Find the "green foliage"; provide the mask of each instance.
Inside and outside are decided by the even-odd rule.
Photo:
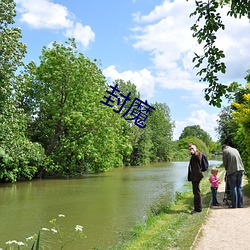
[[[40,242],[40,230],[37,237],[37,239],[33,244],[31,250],[35,250],[33,249],[38,250],[39,250]]]
[[[188,147],[189,144],[191,143],[195,144],[198,150],[206,154],[207,156],[209,153],[209,151],[206,145],[203,141],[196,137],[189,136],[184,138],[178,141],[178,145],[179,149],[184,149],[182,150],[186,149],[187,152],[189,152]]]
[[[26,126],[25,121],[25,117],[23,113],[12,113],[11,110],[6,109],[0,116],[0,132],[1,130],[0,139],[1,154],[0,169],[0,179],[7,181],[16,182],[17,180],[28,179],[32,179],[40,167],[47,164],[47,160],[44,154],[44,150],[39,144],[30,142],[25,135],[25,130]]]
[[[217,142],[211,142],[209,148],[210,153],[214,154],[218,154],[222,152],[222,147],[220,146],[222,146],[220,142],[219,141]]]
[[[147,126],[143,129],[136,126],[132,120],[125,120],[122,113],[118,114],[113,111],[119,104],[115,104],[112,109],[100,102],[107,95],[106,91],[109,87],[101,71],[96,64],[79,52],[74,39],[69,39],[63,44],[54,42],[50,48],[43,47],[38,66],[33,61],[25,66],[22,60],[26,52],[26,46],[20,42],[21,30],[14,27],[15,3],[11,0],[0,1],[0,28],[1,32],[0,39],[0,85],[1,89],[0,98],[0,180],[15,182],[15,181],[37,177],[58,176],[74,176],[91,171],[97,172],[106,171],[114,167],[126,165],[139,165],[159,161],[167,161],[172,159],[173,155],[171,138],[173,125],[170,118],[170,110],[166,104],[156,103],[152,105],[156,109],[146,122]],[[141,99],[135,84],[117,79],[115,83],[124,95],[131,93],[130,98],[132,102],[136,98]],[[124,107],[124,111],[130,107],[131,102],[127,102]]]
[[[220,136],[220,141],[221,145],[225,143],[238,149],[241,154],[245,167],[246,173],[249,179],[250,173],[250,161],[249,154],[250,150],[248,145],[249,135],[250,134],[249,127],[250,122],[249,119],[249,103],[250,95],[249,82],[250,78],[248,74],[245,78],[248,82],[245,88],[239,87],[240,85],[236,83],[234,84],[238,87],[234,89],[234,94],[230,96],[229,100],[232,101],[232,105],[227,107],[223,108],[219,116],[218,125],[217,131]]]
[[[11,105],[14,100],[13,96],[13,91],[18,83],[17,78],[15,74],[18,68],[23,65],[22,59],[26,52],[26,45],[21,42],[20,40],[22,36],[19,28],[13,26],[14,22],[14,18],[16,15],[15,7],[16,5],[13,0],[4,0],[0,2],[0,56],[0,89],[1,87],[0,96],[0,113],[8,101]]]
[[[243,156],[243,160],[245,164],[245,170],[248,177],[250,176],[250,159],[249,155],[250,149],[248,141],[249,141],[250,137],[250,132],[249,128],[250,120],[250,90],[250,82],[248,82],[246,86],[246,91],[243,91],[242,99],[237,97],[237,100],[232,103],[232,106],[237,109],[236,110],[232,112],[232,116],[233,120],[239,124],[239,130],[238,128],[237,133],[235,136],[235,140],[239,145],[239,150]],[[240,100],[244,100],[241,103],[236,101]],[[241,144],[239,144],[240,141]]]
[[[232,118],[232,109],[229,105],[228,107],[224,107],[221,111],[219,115],[217,131],[220,137],[219,140],[221,143],[221,145],[226,144],[230,145],[234,147],[237,147],[237,145],[235,141],[235,136],[239,128],[239,124],[235,121]]]
[[[214,0],[207,1],[203,1],[196,1],[196,8],[194,12],[190,14],[191,17],[196,15],[197,19],[190,29],[193,31],[193,37],[197,38],[198,44],[204,44],[203,49],[203,54],[199,56],[196,52],[193,61],[196,65],[194,67],[199,69],[197,75],[201,77],[199,81],[204,81],[209,83],[209,87],[205,89],[205,98],[210,104],[214,106],[221,107],[221,103],[222,101],[221,97],[231,90],[229,86],[219,83],[218,73],[224,74],[226,71],[226,66],[223,61],[225,57],[223,50],[219,49],[216,45],[216,35],[218,31],[226,29],[224,24],[223,24],[221,16],[219,7],[222,7],[226,4],[230,4],[230,10],[227,14],[236,18],[240,18],[243,16],[248,16],[250,19],[250,6],[248,0],[241,1],[233,0],[220,1]]]
[[[233,16],[236,18],[241,18],[243,16],[248,16],[249,20],[250,18],[250,14],[249,9],[250,9],[249,5],[249,1],[247,0],[240,0],[242,1],[234,0],[222,0],[221,2],[222,6],[224,4],[230,4],[230,9],[228,13],[228,15]]]
[[[130,106],[135,97],[136,98],[140,99],[140,93],[136,90],[136,85],[130,82],[131,81],[126,82],[120,79],[118,79],[113,82],[113,85],[118,85],[118,88],[122,94],[126,96],[130,93],[129,99],[130,97],[131,101],[126,102],[121,113],[115,115],[119,116],[119,119],[122,119],[122,129],[120,130],[120,134],[121,138],[126,138],[127,142],[125,145],[128,143],[130,144],[125,147],[128,148],[129,146],[130,152],[123,154],[123,164],[127,166],[132,165],[139,165],[146,164],[150,162],[149,156],[150,146],[150,138],[148,138],[148,129],[142,129],[135,125],[133,120],[126,120],[121,117],[130,107]],[[124,143],[120,143],[120,148],[124,148]],[[122,104],[125,98],[121,98],[121,102]],[[119,108],[114,108],[117,110]]]
[[[28,139],[26,135],[27,126],[25,114],[19,102],[24,93],[25,86],[24,85],[22,72],[16,72],[24,65],[22,59],[25,55],[27,46],[20,41],[22,36],[19,28],[13,26],[14,22],[14,18],[16,14],[15,9],[15,2],[11,0],[5,0],[0,2],[0,85],[0,146],[2,154],[0,165],[0,179],[2,180],[14,182],[21,179],[32,179],[41,165],[45,165],[46,160],[44,154],[43,149],[40,145],[31,143]]]
[[[212,141],[212,139],[210,135],[205,131],[202,129],[201,129],[199,125],[194,125],[192,126],[188,126],[184,128],[179,138],[179,140],[189,136],[196,137],[203,141],[208,147]]]
[[[29,75],[26,80],[29,85],[28,98],[25,99],[23,105],[31,107],[29,111],[30,116],[29,123],[29,134],[32,141],[41,143],[45,149],[46,155],[53,160],[57,167],[53,169],[44,169],[47,173],[55,175],[71,175],[81,174],[87,171],[106,171],[116,166],[122,166],[123,154],[127,154],[130,149],[125,135],[119,135],[119,132],[122,128],[124,121],[118,116],[111,109],[100,102],[106,93],[107,88],[104,77],[101,71],[94,62],[92,62],[81,53],[78,52],[74,39],[69,39],[65,45],[54,42],[52,48],[43,48],[39,67],[31,63],[28,68]],[[121,143],[123,143],[120,150]]]
[[[157,103],[157,102],[152,105],[155,109],[154,113],[153,111],[151,118],[150,116],[148,120],[148,125],[147,129],[150,129],[150,135],[152,143],[151,156],[151,162],[164,161],[168,161],[171,159],[172,147],[173,124],[171,120],[169,107],[164,103]]]

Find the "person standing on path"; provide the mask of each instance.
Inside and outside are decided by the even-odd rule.
[[[211,171],[211,175],[209,179],[211,185],[210,188],[211,186],[212,196],[212,206],[219,206],[219,204],[217,200],[217,193],[218,185],[220,184],[219,180],[217,176],[218,172],[218,169],[216,168],[212,168]]]
[[[201,153],[198,149],[197,151],[196,145],[192,144],[189,144],[189,148],[191,155],[190,161],[188,169],[188,181],[190,181],[192,182],[192,186],[194,198],[194,208],[191,212],[191,214],[192,214],[203,211],[202,210],[202,206],[200,188],[200,182],[203,177],[202,171],[200,165],[201,167],[202,151]]]
[[[232,200],[232,204],[231,204],[230,208],[242,208],[243,206],[242,184],[242,179],[244,172],[244,167],[240,154],[237,149],[234,148],[227,145],[223,145],[222,147],[223,153],[223,164],[227,173],[228,180],[229,182]]]

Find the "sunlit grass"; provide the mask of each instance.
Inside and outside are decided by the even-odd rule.
[[[189,214],[193,207],[193,195],[191,189],[191,184],[189,183],[185,186],[182,192],[177,192],[175,198],[171,204],[164,203],[164,201],[152,207],[150,213],[145,221],[139,223],[132,229],[127,237],[119,245],[110,249],[142,250],[151,249],[157,250],[172,249],[190,249],[200,228],[204,222],[206,218],[210,204],[211,198],[210,185],[207,176],[201,182],[201,187],[203,207],[203,212],[192,215]]]

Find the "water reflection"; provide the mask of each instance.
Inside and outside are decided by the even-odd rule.
[[[87,176],[80,179],[48,180],[41,180],[26,182],[21,182],[13,185],[7,184],[1,184],[0,193],[0,247],[3,248],[6,241],[15,239],[23,241],[27,237],[37,232],[43,227],[51,227],[49,220],[56,217],[58,218],[58,214],[64,214],[67,216],[61,219],[64,227],[74,229],[75,225],[82,225],[87,236],[84,241],[84,245],[70,245],[69,249],[91,249],[97,245],[106,250],[109,245],[116,243],[119,237],[119,232],[126,230],[145,217],[153,204],[163,197],[168,197],[170,202],[176,191],[180,190],[184,183],[186,183],[187,169],[188,162],[171,162],[167,163],[155,164],[141,167],[119,168],[103,174]],[[218,164],[221,162],[211,160],[210,164]]]

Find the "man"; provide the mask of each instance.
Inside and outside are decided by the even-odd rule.
[[[189,144],[189,148],[191,155],[190,161],[188,169],[188,181],[190,181],[192,182],[192,186],[194,198],[194,208],[191,212],[191,214],[192,214],[203,211],[202,210],[202,206],[200,190],[200,182],[203,177],[202,171],[201,170],[201,166],[202,152],[198,151],[195,144]]]
[[[242,184],[242,179],[244,172],[244,165],[243,165],[241,157],[237,149],[234,148],[227,145],[223,145],[222,147],[223,153],[223,164],[227,173],[227,177],[229,182],[232,201],[230,208],[242,208],[243,206]]]

